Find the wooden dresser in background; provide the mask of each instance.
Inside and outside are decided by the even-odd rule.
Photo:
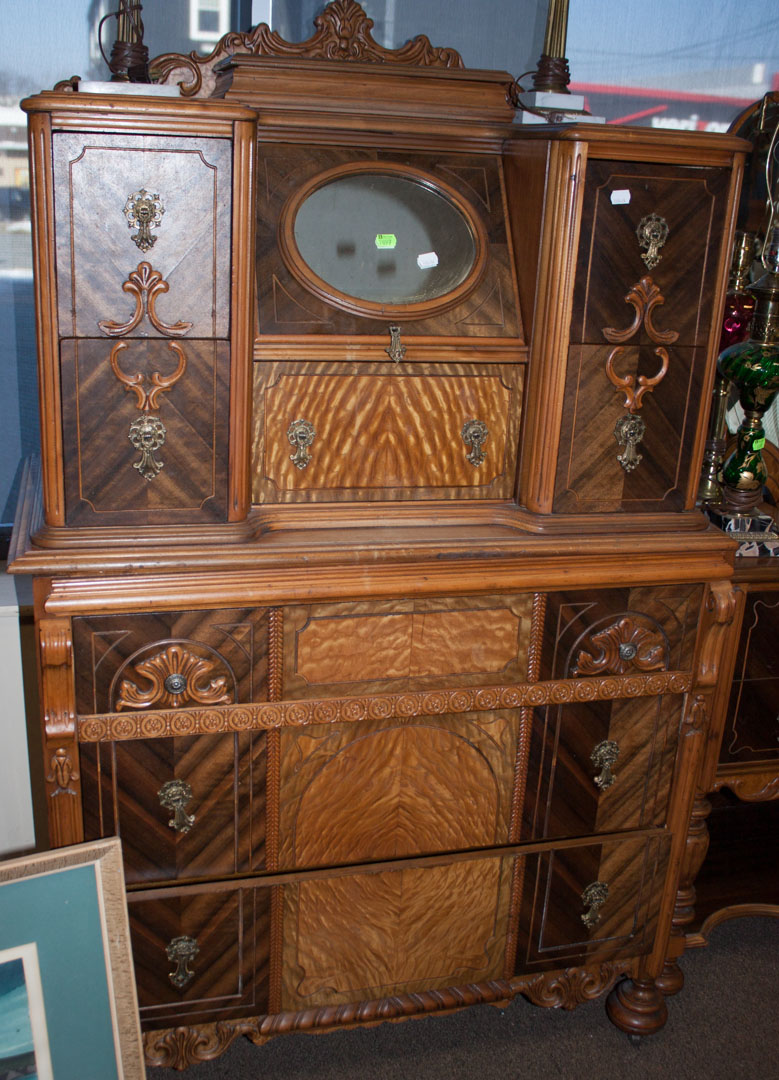
[[[607,992],[611,1019],[634,1037],[660,1029],[685,936],[674,912],[695,789],[736,597],[731,585],[734,546],[694,509],[744,144],[731,137],[588,125],[527,129],[515,125],[506,72],[466,71],[456,53],[419,38],[394,53],[376,45],[359,4],[330,4],[310,41],[292,46],[264,28],[227,38],[208,61],[169,55],[154,63],[162,83],[182,86],[180,98],[57,91],[29,98],[43,461],[30,467],[17,525],[13,572],[34,574],[52,844],[117,834],[121,837],[148,1063],[180,1066],[217,1055],[241,1033],[259,1043],[283,1031],[321,1029],[525,996],[537,1004],[569,1007]],[[407,267],[406,232],[419,245]]]

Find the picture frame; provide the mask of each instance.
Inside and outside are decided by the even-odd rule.
[[[146,1076],[131,950],[120,841],[112,838],[0,862],[0,1079],[21,1074],[48,1080],[140,1080]]]

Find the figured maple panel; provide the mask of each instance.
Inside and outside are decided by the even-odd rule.
[[[513,678],[521,682],[526,676],[532,595],[514,597],[393,601],[377,603],[319,605],[289,608],[285,616],[285,695],[291,697],[366,692],[382,689],[424,688],[445,677],[449,686],[472,682],[487,683]]]
[[[404,335],[443,335],[448,337],[522,339],[522,328],[508,242],[501,159],[489,155],[408,153],[356,148],[264,144],[259,155],[257,226],[258,334],[319,334],[378,335],[388,338],[388,318],[359,317],[317,297],[291,274],[278,250],[277,232],[285,203],[302,185],[332,167],[362,162],[391,162],[418,170],[454,189],[484,227],[488,242],[486,271],[477,287],[450,310],[424,319],[403,320]]]
[[[231,198],[232,194],[232,148],[229,139],[195,139],[170,136],[96,133],[88,135],[67,132],[52,136],[57,213],[56,232],[59,319],[61,336],[95,337],[101,320],[124,323],[134,310],[134,299],[121,289],[129,274],[144,260],[162,275],[169,289],[158,297],[157,312],[164,323],[191,322],[191,337],[226,337],[229,331]],[[124,211],[129,198],[144,189],[161,200],[162,212],[159,226],[150,229],[153,245],[144,251],[132,240],[138,226],[130,227]],[[144,317],[132,333],[136,336],[159,336],[159,331]]]
[[[656,833],[648,837],[584,844],[527,856],[519,929],[516,968],[518,974],[641,955],[652,949],[660,895],[664,887],[670,837]],[[604,900],[601,904],[587,900],[591,893],[589,887]]]
[[[589,160],[587,166],[570,338],[572,342],[596,344],[603,341],[603,327],[622,329],[630,326],[634,312],[623,299],[634,284],[649,274],[666,300],[657,310],[655,321],[659,329],[677,331],[679,346],[705,345],[709,331],[724,217],[731,169]],[[667,239],[658,251],[659,261],[650,268],[643,259],[648,250],[640,246],[636,232],[642,220],[653,215],[661,216],[668,228]],[[644,331],[637,341],[647,343],[649,339]]]
[[[229,343],[186,340],[175,342],[185,361],[185,370],[170,388],[159,396],[155,413],[164,426],[164,440],[152,454],[162,468],[148,480],[135,465],[142,463],[142,450],[130,441],[131,425],[146,415],[134,394],[113,373],[109,356],[118,343],[107,340],[63,340],[61,350],[66,518],[68,525],[103,525],[225,521],[227,510],[229,383]],[[179,353],[171,350],[169,342],[129,340],[117,355],[120,370],[129,378],[140,376],[147,391],[153,385],[156,372],[166,379],[180,369]]]
[[[507,498],[513,489],[521,392],[521,369],[488,365],[441,365],[425,370],[411,364],[398,369],[354,363],[349,370],[334,364],[308,365],[277,364],[255,365],[255,407],[253,497],[255,502],[444,497]],[[291,423],[305,419],[316,431],[305,467],[295,466],[288,433]],[[473,452],[462,437],[463,426],[472,419],[488,425],[481,463],[474,465],[467,456]]]
[[[688,509],[684,504],[706,363],[705,349],[668,345],[669,362],[667,372],[653,390],[642,397],[639,415],[647,427],[637,449],[642,458],[632,471],[626,471],[616,457],[626,451],[614,436],[617,420],[628,414],[624,393],[614,387],[605,370],[609,355],[615,347],[621,350],[613,362],[616,376],[653,379],[662,368],[653,344],[639,346],[602,344],[570,346],[555,487],[554,510],[558,512],[649,512]]]
[[[265,867],[265,733],[247,732],[233,735],[197,736],[84,744],[80,758],[84,812],[85,840],[116,835],[121,837],[125,877],[130,884],[152,881],[219,876]],[[180,815],[164,802],[166,786],[176,782],[188,785],[187,795],[180,801]]]
[[[285,887],[283,1009],[299,1009],[314,1005],[328,1005],[484,981],[501,976],[505,944],[512,859],[487,858],[438,867],[402,869],[306,882]]]
[[[301,731],[284,729],[281,738],[280,819],[280,867],[289,868],[352,863],[372,859],[392,859],[418,854],[507,843],[518,731],[518,713],[501,712],[429,718],[403,723],[360,722],[346,726],[316,725]]]
[[[745,607],[725,728],[719,758],[722,764],[737,762],[775,761],[779,752],[777,729],[777,700],[779,685],[779,591],[760,591],[748,592]]]
[[[683,701],[682,695],[624,700],[581,702],[564,706],[551,705],[534,710],[523,824],[523,839],[585,835],[663,825],[665,820]]]
[[[259,888],[210,893],[178,894],[172,889],[170,898],[147,900],[130,893],[128,897],[131,939],[141,1018],[144,1027],[163,1027],[180,1020],[215,1019],[262,1013],[268,1010],[270,915],[270,889]],[[178,937],[192,938],[198,951],[188,965],[192,975],[181,989],[173,984],[169,974],[177,972],[177,962],[169,960],[165,949]]]

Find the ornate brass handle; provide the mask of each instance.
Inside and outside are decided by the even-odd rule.
[[[616,777],[612,770],[620,752],[618,742],[611,740],[605,740],[595,746],[589,758],[598,771],[593,778],[595,785],[601,790],[606,790],[615,782]]]
[[[166,953],[169,961],[176,964],[176,968],[169,973],[169,977],[174,986],[179,990],[183,990],[192,979],[195,973],[188,965],[200,952],[196,939],[186,936],[173,938],[166,947]]]
[[[587,910],[581,915],[581,919],[585,926],[589,929],[596,925],[600,920],[600,910],[607,899],[609,894],[609,887],[605,882],[595,881],[586,886],[581,895],[582,902]]]
[[[290,444],[296,448],[294,454],[290,455],[290,459],[297,468],[303,470],[312,458],[307,449],[313,442],[316,435],[316,431],[311,423],[303,419],[292,421],[286,433]]]
[[[652,212],[641,220],[636,230],[640,248],[646,249],[646,253],[640,256],[649,270],[653,269],[662,258],[659,254],[659,249],[664,246],[669,234],[669,228],[665,219]]]
[[[168,823],[171,828],[180,833],[187,833],[195,823],[195,815],[190,815],[185,812],[185,806],[192,800],[192,791],[190,785],[184,781],[174,779],[165,783],[158,792],[158,796],[161,806],[173,812],[173,817]]]
[[[488,428],[483,421],[476,419],[470,419],[464,424],[461,434],[465,444],[473,449],[466,456],[468,460],[475,468],[482,464],[486,456],[483,446],[489,435]]]
[[[388,327],[390,335],[390,345],[384,349],[394,363],[398,363],[404,359],[407,350],[401,341],[401,326],[392,324]]]

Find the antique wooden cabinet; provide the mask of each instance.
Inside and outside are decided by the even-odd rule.
[[[375,1021],[525,995],[536,1004],[570,1007],[607,991],[612,1020],[634,1037],[659,1030],[684,933],[672,917],[724,638],[734,614],[733,545],[693,509],[744,144],[729,137],[595,126],[519,128],[506,97],[508,74],[465,70],[456,54],[419,38],[394,53],[377,46],[360,5],[344,0],[329,5],[310,41],[292,45],[264,28],[227,38],[208,60],[163,56],[154,65],[159,82],[182,87],[180,98],[83,93],[73,86],[29,99],[43,448],[41,469],[31,464],[17,527],[13,571],[34,574],[52,844],[116,834],[122,838],[137,979],[149,1063],[182,1066],[218,1054],[240,1033],[259,1043],[279,1032]]]

